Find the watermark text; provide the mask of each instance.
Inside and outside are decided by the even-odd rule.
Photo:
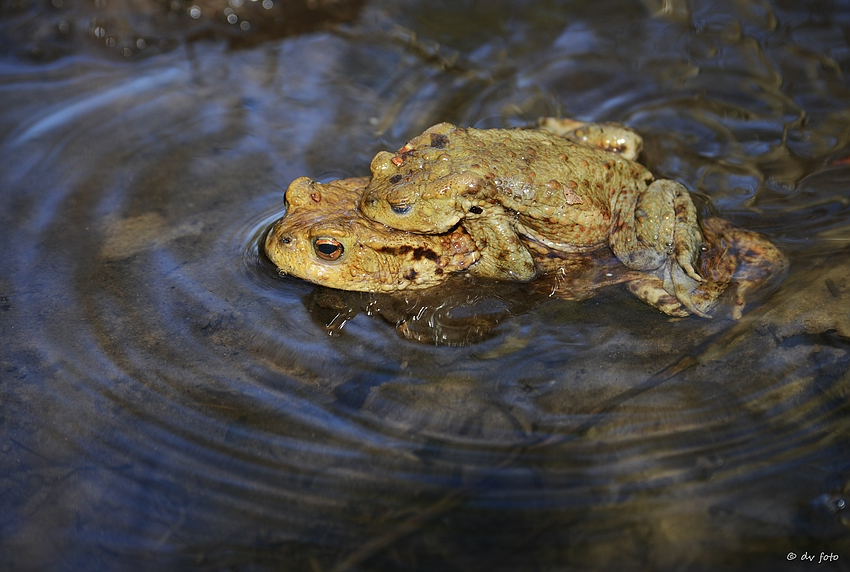
[[[793,552],[789,552],[786,557],[788,561],[799,559],[801,561],[806,561],[819,563],[830,562],[836,562],[840,557],[834,553],[820,552],[820,554],[804,552],[805,553],[799,555]]]

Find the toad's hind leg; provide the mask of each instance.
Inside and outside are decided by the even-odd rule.
[[[470,268],[470,272],[479,277],[510,281],[525,282],[529,281],[536,277],[537,271],[532,256],[528,250],[522,243],[507,217],[499,216],[493,218],[477,217],[464,218],[463,225],[476,244],[481,256],[479,260]]]
[[[623,193],[623,200],[634,200],[633,208],[627,203],[614,207],[620,218],[611,235],[611,246],[618,258],[627,266],[636,270],[653,271],[661,269],[667,278],[668,292],[675,295],[684,306],[694,314],[705,316],[705,312],[690,302],[686,293],[694,289],[694,284],[703,281],[696,271],[703,236],[697,218],[696,209],[685,187],[679,183],[668,180],[659,180],[654,182],[635,199]]]
[[[666,180],[657,180],[638,196],[633,206],[627,204],[615,205],[619,220],[611,234],[610,241],[612,248],[619,259],[630,268],[647,271],[658,269],[671,257],[687,275],[698,282],[702,281],[695,268],[703,238],[697,219],[696,209],[685,187],[677,182]]]

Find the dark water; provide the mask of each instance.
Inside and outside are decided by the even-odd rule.
[[[3,3],[0,73],[0,332],[0,570],[325,570],[850,570],[850,110],[850,4],[842,2],[370,2],[275,33],[275,21],[230,34],[224,12],[190,23],[187,4],[160,5],[152,20],[133,16],[134,5],[109,2],[90,7]],[[792,273],[772,296],[753,305],[743,320],[671,320],[614,286],[585,302],[533,299],[472,307],[470,319],[483,319],[482,335],[463,347],[402,340],[393,325],[398,317],[363,298],[343,303],[299,280],[277,277],[258,256],[256,242],[282,209],[282,191],[298,175],[322,180],[367,174],[369,159],[439,121],[486,127],[525,125],[554,114],[626,122],[646,137],[645,163],[658,175],[684,181],[701,209],[768,236],[791,258]],[[131,24],[110,28],[111,44],[88,27],[109,8]]]

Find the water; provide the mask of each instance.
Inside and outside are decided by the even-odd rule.
[[[121,51],[137,41],[133,29],[109,46],[78,24],[103,15],[95,7],[69,9],[58,19],[77,23],[71,40],[34,46],[20,38],[24,11],[6,13],[0,80],[0,184],[5,202],[0,212],[0,360],[0,563],[12,570],[848,570],[850,331],[850,173],[848,91],[850,7],[843,3],[647,2],[364,3],[352,23],[339,27],[305,26],[301,35],[264,32],[241,43],[222,32],[196,41],[186,20],[155,20],[144,50]],[[444,308],[441,301],[345,295],[277,276],[257,252],[257,241],[283,209],[282,190],[298,175],[322,180],[367,174],[369,159],[439,121],[486,127],[524,125],[557,112],[583,119],[625,121],[646,137],[645,162],[656,174],[688,184],[700,209],[767,235],[791,258],[791,275],[770,297],[755,302],[742,321],[666,318],[615,286],[584,302],[550,300],[514,286]],[[421,341],[404,340],[393,324],[416,315],[436,317],[439,331],[411,322]],[[33,9],[36,29],[60,26],[52,9]]]

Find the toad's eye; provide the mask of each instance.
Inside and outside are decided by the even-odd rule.
[[[390,204],[391,208],[394,213],[402,215],[407,214],[411,208],[410,204],[403,203],[401,204]]]
[[[318,257],[324,260],[330,261],[334,261],[340,258],[344,251],[343,245],[335,239],[331,238],[319,238],[314,241],[314,249]]]

